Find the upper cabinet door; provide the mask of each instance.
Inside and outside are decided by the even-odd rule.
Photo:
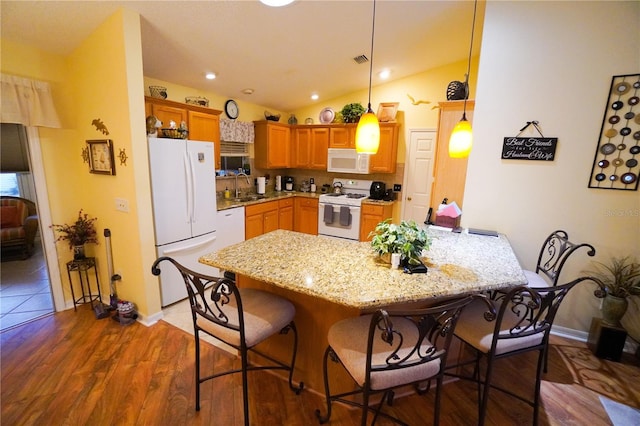
[[[395,173],[396,169],[398,140],[398,130],[399,126],[396,124],[391,124],[381,123],[380,128],[380,145],[377,153],[371,156],[370,163],[370,173]]]
[[[290,127],[286,124],[268,121],[258,121],[254,122],[255,128],[255,155],[257,167],[266,169],[283,168],[290,168],[291,160],[291,134]]]
[[[356,126],[350,125],[351,126],[330,127],[329,148],[348,148],[352,149],[355,148],[355,132]]]
[[[153,114],[156,118],[162,122],[162,128],[170,128],[170,123],[172,120],[177,128],[183,122],[187,123],[188,119],[187,113],[186,109],[163,105],[152,104],[152,108]]]

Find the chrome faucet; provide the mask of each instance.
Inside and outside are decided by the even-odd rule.
[[[241,176],[245,176],[248,184],[250,185],[251,183],[249,178],[247,174],[243,172],[239,171],[240,172],[236,172],[235,179],[235,198],[239,198],[240,190],[239,192],[238,183],[238,177]]]

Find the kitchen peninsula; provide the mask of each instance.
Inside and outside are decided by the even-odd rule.
[[[403,304],[424,303],[481,291],[508,287],[527,283],[526,279],[509,243],[504,234],[496,237],[454,233],[431,228],[427,231],[433,239],[431,247],[423,261],[430,268],[427,274],[406,274],[400,269],[392,269],[372,251],[370,243],[344,241],[283,230],[274,231],[228,247],[200,258],[202,263],[235,273],[239,286],[261,288],[288,298],[296,307],[296,321],[300,340],[296,373],[306,386],[322,392],[322,356],[327,344],[327,333],[330,326],[341,319],[356,316],[380,307]],[[271,347],[262,349],[277,357],[286,357],[284,348]]]

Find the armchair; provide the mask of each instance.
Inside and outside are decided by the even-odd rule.
[[[0,199],[0,231],[2,252],[10,250],[20,250],[24,259],[28,258],[32,255],[34,246],[34,241],[38,228],[38,217],[35,203],[29,200],[23,198],[10,196],[2,196]]]

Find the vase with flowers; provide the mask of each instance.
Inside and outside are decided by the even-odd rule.
[[[74,259],[77,260],[85,258],[84,245],[88,243],[98,243],[97,234],[95,227],[95,222],[98,218],[91,218],[81,209],[75,222],[71,224],[51,225],[52,229],[59,234],[55,241],[67,241],[74,254]]]

